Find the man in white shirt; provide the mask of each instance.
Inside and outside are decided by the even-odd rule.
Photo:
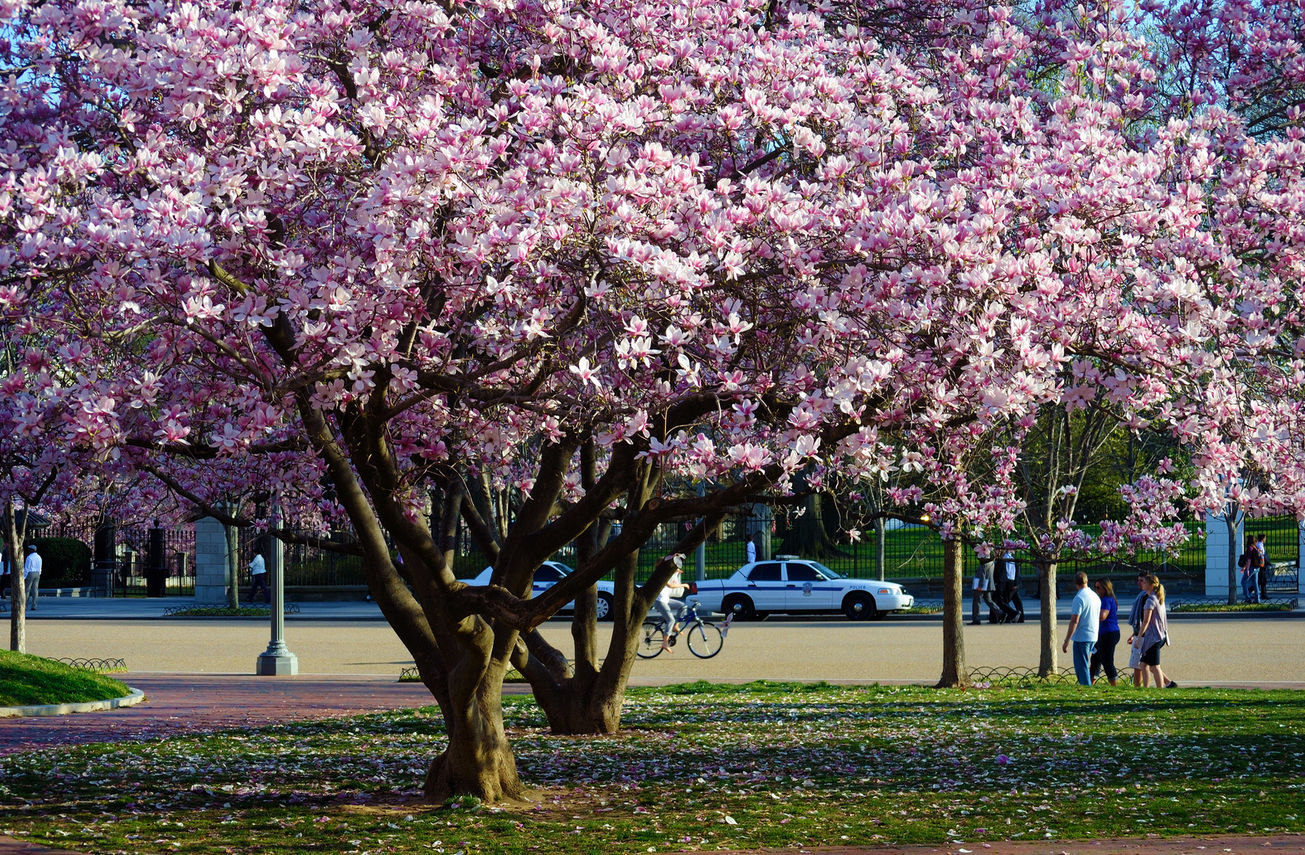
[[[1090,660],[1098,638],[1101,603],[1097,594],[1089,587],[1086,573],[1079,571],[1075,576],[1077,592],[1071,604],[1071,613],[1067,635],[1062,646],[1062,651],[1068,651],[1071,641],[1073,642],[1073,660],[1076,677],[1080,685],[1091,686],[1090,667]]]
[[[27,601],[26,607],[28,611],[35,611],[37,604],[39,582],[42,570],[43,562],[35,544],[29,544],[27,548],[27,555],[25,560],[23,572]]]

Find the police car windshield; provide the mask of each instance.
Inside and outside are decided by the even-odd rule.
[[[815,568],[827,579],[835,579],[842,578],[839,574],[822,564],[815,561],[809,561],[808,563]]]

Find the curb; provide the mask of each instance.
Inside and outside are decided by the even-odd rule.
[[[137,705],[146,698],[142,690],[132,688],[130,694],[122,697],[98,701],[60,704],[0,707],[0,718],[43,716],[55,716],[78,713],[102,711]]]

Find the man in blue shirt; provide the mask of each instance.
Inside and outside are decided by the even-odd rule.
[[[1090,661],[1098,636],[1101,604],[1100,599],[1088,586],[1088,578],[1086,573],[1080,571],[1075,576],[1075,583],[1078,590],[1071,604],[1071,613],[1067,635],[1062,647],[1062,652],[1067,652],[1072,640],[1074,669],[1079,685],[1091,686]]]

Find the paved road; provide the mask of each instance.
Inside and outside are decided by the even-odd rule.
[[[718,681],[781,680],[820,680],[852,682],[933,682],[941,672],[941,621],[891,619],[860,624],[842,620],[739,623],[731,630],[719,657],[699,661],[684,650],[635,664],[632,683],[655,684],[701,679]],[[257,657],[268,647],[268,624],[248,619],[95,620],[45,619],[28,623],[28,650],[47,657],[123,658],[132,673],[252,674]],[[1172,621],[1173,645],[1164,651],[1163,666],[1182,685],[1276,685],[1305,687],[1305,612],[1294,612],[1253,619],[1226,617],[1185,617]],[[298,658],[301,675],[367,675],[394,678],[412,658],[386,623],[373,620],[300,620],[286,622],[286,641]],[[972,668],[996,666],[1027,667],[1037,666],[1039,625],[1032,621],[1021,625],[965,626],[967,661]],[[569,624],[551,620],[542,631],[556,644],[569,646]],[[1070,666],[1069,656],[1061,656],[1062,667]],[[608,629],[599,627],[605,645]]]

